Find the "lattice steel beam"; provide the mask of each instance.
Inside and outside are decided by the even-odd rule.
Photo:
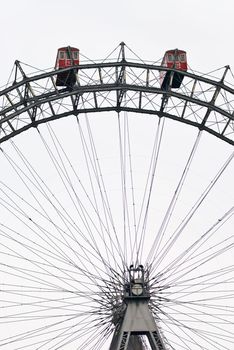
[[[121,61],[80,65],[77,74],[77,82],[74,86],[66,88],[59,88],[55,86],[55,82],[57,71],[54,71],[27,77],[19,63],[16,64],[16,71],[21,73],[21,81],[16,75],[14,83],[0,92],[0,142],[3,142],[29,128],[65,116],[75,114],[108,111],[114,111],[118,112],[125,111],[151,114],[176,120],[192,125],[208,132],[233,145],[234,145],[234,90],[229,86],[224,84],[225,77],[230,67],[225,67],[225,72],[220,80],[216,81],[203,76],[196,75],[189,72],[180,72],[184,77],[182,86],[178,89],[170,89],[166,90],[161,88],[159,74],[162,70],[167,71],[178,72],[174,69],[170,70],[161,66],[132,62],[128,62],[125,58],[122,47]],[[65,68],[60,71],[68,71],[74,68]],[[62,107],[66,104],[66,108]]]

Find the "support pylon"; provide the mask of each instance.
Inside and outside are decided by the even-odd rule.
[[[155,320],[149,307],[149,300],[150,298],[147,283],[144,279],[144,271],[142,265],[139,268],[135,269],[130,266],[129,275],[129,281],[125,285],[125,294],[123,300],[126,306],[125,312],[116,326],[112,341],[109,350],[144,350],[145,348],[140,336],[146,336],[150,345],[152,350],[167,350]],[[137,279],[135,276],[137,273]]]

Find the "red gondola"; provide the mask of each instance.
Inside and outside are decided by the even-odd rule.
[[[174,68],[178,70],[185,71],[187,71],[187,61],[186,52],[182,50],[176,49],[172,50],[167,50],[163,58],[161,65],[162,66],[169,68]],[[175,72],[172,76],[170,71],[161,71],[160,74],[161,87],[162,89],[166,89],[170,86],[172,88],[179,88],[183,80],[184,76],[184,75],[177,72]]]
[[[55,68],[56,69],[60,70],[61,69],[79,65],[79,49],[73,47],[67,46],[69,47],[63,47],[58,49]],[[72,70],[59,73],[58,71],[56,82],[56,86],[65,86],[70,87],[74,85],[76,80],[76,74],[78,70],[79,69],[75,68]]]

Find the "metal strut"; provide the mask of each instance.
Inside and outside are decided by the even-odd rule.
[[[116,326],[112,341],[109,350],[144,350],[145,348],[143,340],[141,336],[146,336],[152,350],[166,350],[166,346],[158,326],[156,323],[149,306],[149,301],[150,297],[147,284],[145,280],[144,271],[141,264],[137,269],[130,266],[130,277],[128,283],[125,284],[125,288],[123,301],[126,305],[125,311],[120,321]]]
[[[126,69],[124,64],[121,66],[120,72],[116,66],[116,81],[118,86],[121,87],[126,83],[125,73]],[[126,92],[126,90],[124,89],[119,89],[121,90],[117,90],[117,111],[120,111],[120,107],[124,96]],[[122,60],[120,60],[124,63],[126,60],[125,59],[125,44],[126,43],[122,42],[120,44],[121,49],[120,50],[120,54],[122,58]]]

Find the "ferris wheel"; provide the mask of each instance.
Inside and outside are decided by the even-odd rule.
[[[178,49],[166,51],[162,63],[142,60],[122,42],[104,61],[88,60],[78,49],[67,46],[59,49],[54,70],[38,71],[16,60],[11,82],[1,90],[0,129],[1,168],[0,188],[0,347],[4,350],[56,350],[147,350],[222,350],[233,349],[234,337],[234,222],[233,189],[234,101],[233,76],[229,65],[208,74],[203,74],[187,69],[186,52]]]

